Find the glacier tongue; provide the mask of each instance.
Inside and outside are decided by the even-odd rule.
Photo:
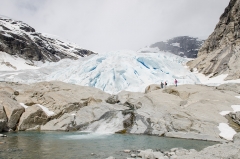
[[[144,92],[146,85],[168,81],[168,85],[173,85],[175,77],[179,82],[179,84],[193,84],[200,83],[197,77],[183,66],[187,61],[187,59],[171,54],[163,52],[157,53],[150,53],[144,54],[131,51],[117,51],[104,54],[100,54],[87,59],[71,60],[64,60],[57,63],[49,64],[46,66],[34,71],[28,70],[28,72],[15,75],[14,79],[8,79],[8,77],[4,76],[4,80],[11,80],[17,82],[31,83],[33,82],[46,81],[59,80],[64,82],[86,86],[90,86],[98,88],[106,92],[114,94],[124,90],[136,92]]]

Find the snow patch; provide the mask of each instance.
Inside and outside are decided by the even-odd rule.
[[[230,113],[232,111],[221,111],[219,114],[223,116],[224,116]]]
[[[12,56],[4,52],[0,51],[0,71],[12,71],[21,70],[32,69],[36,69],[39,67],[32,66],[28,64],[32,62],[30,62],[26,60],[16,56]]]
[[[26,109],[29,107],[27,106],[23,103],[19,103],[20,105]]]
[[[180,43],[172,43],[171,45],[173,46],[180,47]]]
[[[142,48],[137,51],[139,53],[159,53],[160,51],[158,47],[152,47],[154,48],[148,47],[144,47],[146,48]]]
[[[235,96],[235,97],[240,99],[240,96]]]
[[[232,112],[236,112],[240,111],[240,105],[233,105],[230,107],[234,110],[232,111],[222,111],[218,114],[220,114],[224,116]]]
[[[203,74],[198,72],[197,68],[195,68],[194,67],[193,72],[198,78],[202,84],[210,86],[218,86],[222,84],[233,83],[240,83],[240,79],[234,80],[229,80],[225,81],[224,79],[229,75],[227,74],[222,74],[218,76],[214,77],[211,76],[214,74],[211,74],[207,76],[206,76]]]
[[[237,112],[240,111],[240,105],[233,105],[231,106],[233,110],[233,112]]]
[[[220,136],[225,139],[228,140],[233,140],[233,137],[236,133],[237,132],[228,125],[229,124],[224,123],[220,123],[218,127],[218,128],[220,131],[219,137]]]
[[[48,115],[46,116],[53,116],[55,113],[52,111],[51,111],[46,107],[39,104],[35,104],[40,107],[41,107],[43,111]]]

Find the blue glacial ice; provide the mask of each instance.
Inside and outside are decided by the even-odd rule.
[[[30,83],[42,81],[48,81],[57,80],[69,83],[77,84],[79,85],[95,87],[109,93],[114,94],[124,90],[136,92],[143,92],[148,85],[153,84],[158,84],[162,81],[163,82],[167,81],[169,85],[174,84],[174,78],[178,79],[179,84],[193,84],[200,83],[197,77],[184,66],[187,61],[187,59],[168,53],[163,52],[155,53],[139,53],[132,51],[118,51],[97,55],[83,59],[75,60],[63,60],[57,63],[51,64],[33,71],[28,69],[26,73],[17,74],[14,78],[10,79],[6,76],[0,80],[11,80],[17,82]],[[31,76],[32,78],[27,78]]]

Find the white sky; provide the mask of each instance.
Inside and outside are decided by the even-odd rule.
[[[137,50],[145,46],[159,41],[168,39],[177,36],[186,35],[203,38],[208,37],[213,31],[218,21],[220,16],[224,11],[230,0],[0,0],[0,15],[4,15],[14,19],[23,21],[33,27],[39,32],[53,34],[78,44],[84,48],[98,52],[102,52],[127,49],[133,50]]]

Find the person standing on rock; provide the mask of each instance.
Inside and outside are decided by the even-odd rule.
[[[178,82],[175,78],[175,81],[174,81],[177,88],[177,82]]]
[[[161,88],[162,90],[164,85],[162,81],[161,83],[160,86],[161,84]]]
[[[167,83],[165,80],[164,87],[166,90]]]

